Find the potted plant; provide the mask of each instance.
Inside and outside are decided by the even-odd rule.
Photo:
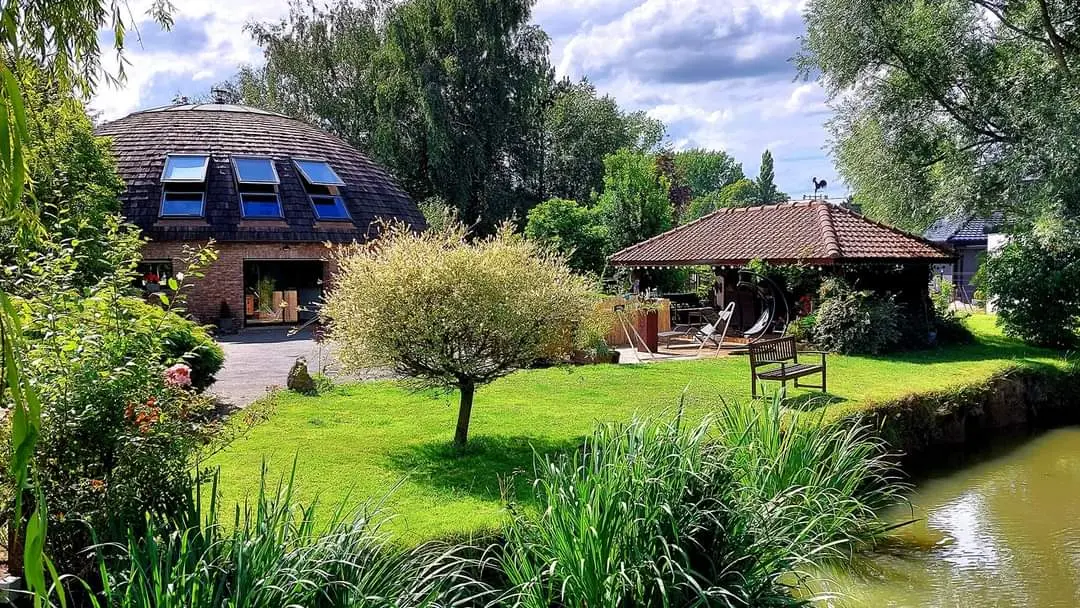
[[[220,334],[230,334],[235,332],[234,320],[231,309],[226,301],[222,300],[219,311],[218,326]]]

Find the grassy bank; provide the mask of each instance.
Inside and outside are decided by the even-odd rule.
[[[278,398],[274,415],[209,463],[220,466],[224,504],[255,495],[261,462],[266,459],[272,472],[285,471],[297,457],[299,492],[305,497],[319,496],[323,501],[364,500],[393,491],[388,507],[399,515],[393,524],[396,532],[411,540],[490,527],[502,521],[501,488],[506,484],[523,487],[529,477],[534,455],[572,448],[600,421],[627,420],[635,414],[674,408],[685,393],[689,415],[697,418],[716,408],[721,399],[749,399],[748,361],[742,356],[718,360],[671,362],[629,366],[595,366],[521,371],[478,391],[474,407],[471,444],[464,454],[455,454],[450,445],[456,413],[456,396],[410,392],[389,381],[344,386],[314,398],[285,393]],[[912,393],[934,391],[978,381],[1015,366],[1063,366],[1059,354],[1031,348],[1002,336],[988,316],[968,320],[978,339],[974,344],[882,357],[829,357],[830,404],[824,407],[826,417],[841,416]]]

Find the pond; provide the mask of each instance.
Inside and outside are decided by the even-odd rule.
[[[838,592],[838,596],[820,601],[820,606],[921,607],[1013,606],[1062,607],[1080,605],[1080,426],[1051,431],[1018,443],[1012,442],[956,469],[918,482],[908,505],[887,514],[895,522],[919,519],[897,532],[897,542],[843,567],[823,572],[815,590]]]

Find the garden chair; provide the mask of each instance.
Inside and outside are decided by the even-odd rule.
[[[717,314],[717,319],[701,328],[692,336],[693,340],[699,344],[697,351],[699,356],[702,350],[709,342],[716,344],[716,350],[714,354],[718,354],[723,345],[734,312],[735,306],[735,302],[729,302],[728,305]]]

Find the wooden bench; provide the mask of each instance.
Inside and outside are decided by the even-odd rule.
[[[757,398],[757,385],[760,380],[780,381],[784,390],[788,380],[793,380],[795,387],[816,388],[826,393],[826,353],[822,351],[805,351],[801,353],[796,350],[796,340],[792,337],[782,338],[751,343],[748,347],[751,371],[752,389],[752,397]],[[799,354],[820,354],[820,364],[807,364],[799,362]],[[799,384],[798,379],[810,375],[821,374],[821,385]],[[758,371],[763,366],[770,366],[770,370]]]

